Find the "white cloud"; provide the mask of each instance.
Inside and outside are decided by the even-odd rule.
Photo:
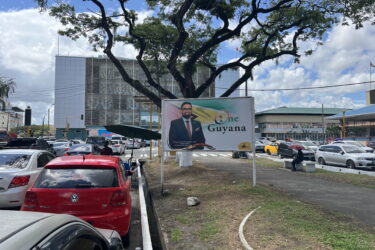
[[[82,39],[74,41],[66,37],[58,37],[57,32],[62,26],[57,20],[45,13],[41,13],[35,9],[26,9],[16,11],[0,12],[0,34],[3,36],[0,40],[0,75],[6,77],[13,78],[16,83],[16,90],[15,94],[11,94],[9,99],[13,105],[24,109],[28,106],[32,107],[33,118],[33,122],[41,125],[43,116],[47,116],[47,110],[54,101],[54,79],[55,55],[85,56],[85,57],[103,54],[102,52],[93,52],[91,46],[86,40]],[[131,46],[122,46],[117,43],[113,49],[114,53],[120,57],[127,58],[135,58],[136,54],[136,50]],[[141,18],[143,18],[151,13],[145,12],[141,12]],[[51,124],[54,120],[50,118]]]
[[[369,61],[375,62],[375,43],[373,43],[375,36],[375,26],[368,24],[362,29],[356,31],[354,27],[343,26],[339,25],[334,27],[328,35],[327,40],[324,45],[317,48],[316,52],[312,55],[307,57],[301,56],[301,64],[295,64],[291,63],[291,57],[287,57],[281,58],[280,62],[277,66],[274,62],[267,62],[254,69],[254,81],[249,83],[249,89],[273,89],[326,86],[333,85],[365,82],[370,80],[369,67]],[[254,91],[249,94],[255,97],[257,111],[283,106],[296,107],[320,107],[323,103],[325,107],[334,107],[357,108],[365,105],[365,91],[369,88],[368,83],[348,86],[298,91],[290,91],[262,92]],[[312,41],[308,45],[303,43],[302,47],[305,48],[314,44]],[[375,79],[374,69],[372,79]]]

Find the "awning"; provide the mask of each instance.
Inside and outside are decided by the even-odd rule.
[[[107,129],[106,130],[126,137],[133,138],[138,138],[148,140],[154,140],[161,139],[161,134],[157,132],[147,129],[141,127],[126,125],[106,125],[108,126],[103,126]]]

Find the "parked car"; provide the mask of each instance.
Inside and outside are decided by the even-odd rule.
[[[375,152],[374,151],[374,149],[370,147],[366,146],[359,142],[353,141],[343,140],[341,141],[335,141],[331,143],[334,144],[346,144],[353,145],[357,146],[361,148],[365,151],[371,153]]]
[[[72,139],[70,140],[71,144],[85,144],[85,142],[83,140],[79,139]]]
[[[132,202],[130,194],[131,182],[131,178],[126,176],[122,160],[118,157],[94,155],[88,155],[86,156],[65,156],[56,158],[47,164],[32,187],[27,191],[24,204],[22,206],[21,210],[26,211],[48,212],[55,213],[67,213],[78,217],[99,228],[109,229],[117,231],[125,239],[129,231]]]
[[[124,144],[126,142],[127,138],[123,136],[112,136],[111,140],[119,140],[123,142]]]
[[[41,169],[50,161],[56,157],[48,151],[28,149],[5,149],[0,151],[0,207],[20,207],[23,203],[26,191],[33,184],[40,173]]]
[[[303,153],[304,157],[304,160],[308,160],[313,161],[315,160],[315,155],[314,151],[304,148],[302,145],[298,144],[295,142],[283,142],[279,144],[278,151],[278,156],[281,158],[293,158],[297,155],[298,151],[298,149],[301,149]]]
[[[111,143],[110,147],[112,148],[113,154],[116,154],[121,155],[125,153],[125,145],[122,141],[118,140],[112,140]]]
[[[264,151],[269,155],[277,155],[278,153],[278,144],[276,142],[272,142],[272,143],[267,145],[264,147]]]
[[[86,140],[86,144],[91,144],[96,145],[100,148],[103,148],[105,143],[108,140],[103,136],[89,136]]]
[[[100,249],[105,250],[114,249],[119,250],[124,249],[122,245],[121,237],[116,231],[112,230],[101,229],[95,228],[88,223],[76,217],[65,214],[55,214],[5,210],[0,210],[2,227],[0,227],[0,249],[60,249],[69,250],[82,249],[91,250]]]
[[[135,148],[133,149],[138,149],[142,146],[140,144],[137,140],[129,139],[126,142],[126,148],[128,149]]]
[[[56,153],[51,145],[47,143],[47,141],[43,139],[31,138],[13,138],[8,141],[8,143],[2,148],[7,149],[36,149],[45,150],[50,152],[54,154]]]
[[[256,142],[255,140],[255,151],[258,152],[265,152],[264,149],[264,147],[267,145],[262,142],[257,140]]]
[[[373,149],[375,149],[375,141],[369,141],[367,145],[369,147]]]
[[[311,150],[315,152],[317,151],[318,147],[314,142],[310,141],[296,141],[296,143],[300,144],[305,148]]]
[[[68,151],[72,144],[73,143],[67,142],[56,142],[53,144],[52,145],[55,152],[56,156],[61,156]]]
[[[100,150],[96,145],[88,144],[75,144],[71,146],[69,150],[65,152],[64,156],[81,155],[100,155]]]
[[[324,165],[334,165],[345,166],[354,169],[358,167],[373,169],[375,168],[375,154],[366,152],[358,146],[352,145],[341,143],[343,144],[332,144],[324,145],[320,146],[316,153],[316,158],[319,164]]]

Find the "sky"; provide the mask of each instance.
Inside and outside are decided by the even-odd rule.
[[[375,77],[375,68],[369,68],[371,60],[375,65],[375,26],[366,23],[363,29],[356,30],[352,27],[337,25],[328,33],[324,45],[318,48],[312,56],[302,57],[300,65],[291,63],[292,57],[282,57],[278,65],[273,61],[267,62],[255,68],[253,81],[248,81],[249,90],[279,89],[275,91],[249,91],[249,95],[254,96],[256,111],[260,111],[283,106],[294,107],[327,107],[335,107],[353,109],[365,106],[365,91],[370,88],[369,84],[361,84],[330,88],[322,88],[307,90],[282,91],[283,88],[318,87],[365,82]],[[11,94],[9,100],[12,105],[24,109],[29,105],[32,109],[32,124],[42,124],[43,119],[48,123],[48,110],[50,110],[49,123],[53,125],[54,97],[55,55],[88,56],[97,56],[103,53],[93,52],[88,42],[82,39],[75,41],[57,35],[57,30],[62,27],[59,22],[45,13],[40,13],[32,0],[0,0],[0,32],[2,36],[0,40],[0,76],[13,79],[16,83],[15,93]],[[219,63],[224,63],[239,56],[237,49],[240,43],[236,40],[224,43],[219,54]],[[125,48],[117,46],[114,50],[117,56],[129,58],[135,58],[136,52],[131,46]],[[139,10],[142,18],[152,14],[144,4],[134,0],[129,2]]]

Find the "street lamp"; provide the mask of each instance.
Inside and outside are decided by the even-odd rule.
[[[53,103],[48,109],[48,122],[47,120],[48,126],[47,124],[48,132],[48,136],[50,136],[50,122],[49,124],[50,116],[50,110],[52,107],[52,106],[56,105]]]

